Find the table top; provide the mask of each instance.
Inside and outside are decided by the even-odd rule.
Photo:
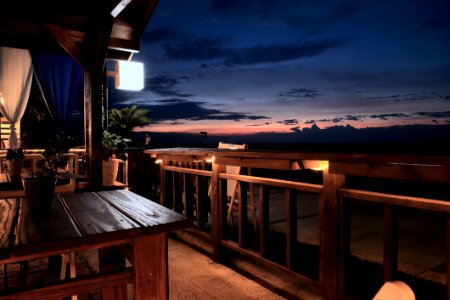
[[[25,199],[8,199],[0,200],[0,263],[17,261],[26,257],[48,256],[54,254],[123,243],[136,237],[158,234],[174,231],[191,226],[191,221],[184,216],[130,191],[123,189],[105,191],[77,193],[61,196],[56,194],[51,210],[48,215],[36,218],[31,216]]]

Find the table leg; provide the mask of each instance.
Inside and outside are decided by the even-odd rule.
[[[133,300],[162,299],[168,299],[168,257],[167,234],[159,234],[148,236],[140,237],[133,240],[133,250],[134,288]]]
[[[98,250],[99,260],[99,266],[100,272],[106,272],[125,268],[125,259],[121,252],[117,248],[113,247],[103,248]],[[102,299],[115,300],[120,300],[127,299],[127,289],[125,284],[121,286],[110,287],[102,289]]]

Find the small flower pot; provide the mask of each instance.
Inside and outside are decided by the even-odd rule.
[[[7,170],[10,177],[19,177],[21,176],[22,166],[23,160],[7,160],[6,162],[7,166]]]
[[[102,185],[105,186],[113,186],[116,180],[118,171],[119,161],[121,160],[117,159],[110,158],[108,161],[103,161],[102,164]]]
[[[25,195],[25,199],[27,202],[30,214],[35,218],[39,218],[45,216],[49,214],[51,209],[55,192],[56,179],[52,177],[28,177],[22,179]]]

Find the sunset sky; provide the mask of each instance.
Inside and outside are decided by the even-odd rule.
[[[149,109],[153,124],[143,130],[154,132],[198,133],[205,130],[210,134],[294,133],[316,128],[324,129],[343,126],[354,129],[400,125],[432,124],[439,125],[450,125],[450,2],[445,0],[410,1],[406,0],[357,1],[241,0],[205,1],[164,0],[160,1],[141,41],[141,52],[133,56],[133,61],[145,62],[145,90],[138,92],[123,92],[110,87],[110,107],[120,107],[135,104]]]

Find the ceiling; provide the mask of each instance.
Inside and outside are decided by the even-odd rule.
[[[0,45],[5,46],[50,52],[60,52],[65,51],[84,67],[94,67],[99,64],[103,64],[105,59],[130,59],[133,53],[138,52],[140,48],[140,39],[156,7],[158,0],[128,0],[129,4],[114,18],[111,13],[116,6],[125,1],[117,0],[42,0],[38,1],[28,0],[9,0],[2,4],[0,19]]]

